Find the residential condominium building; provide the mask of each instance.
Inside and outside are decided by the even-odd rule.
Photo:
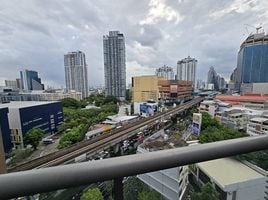
[[[197,183],[201,186],[209,182],[211,183],[219,194],[219,200],[262,200],[266,199],[267,195],[265,192],[267,192],[266,184],[267,178],[264,174],[253,168],[239,161],[232,158],[224,158],[198,163],[190,167],[193,176]]]
[[[17,83],[20,83],[16,80],[5,80],[5,86],[9,88],[15,89],[19,89],[20,87],[21,86]]]
[[[28,69],[21,71],[20,70],[21,84],[21,89],[28,91],[31,90],[44,90],[44,84],[41,83],[41,79],[38,77],[38,73],[37,72],[32,70],[26,70]]]
[[[120,100],[125,100],[126,90],[126,74],[125,51],[125,39],[123,34],[118,31],[110,31],[108,35],[103,36],[103,46],[104,62],[105,84],[106,95],[113,96],[117,97]]]
[[[63,113],[62,106],[60,102],[45,102],[24,101],[20,102],[12,102],[4,104],[0,104],[0,108],[8,108],[8,113],[9,111],[8,117],[9,127],[11,132],[10,136],[14,147],[23,147],[24,144],[23,139],[29,130],[33,128],[39,128],[45,132],[45,136],[47,136],[57,132],[58,128],[64,121],[63,117]]]
[[[85,55],[82,51],[78,51],[74,52],[68,52],[70,53],[64,55],[65,76],[66,85],[67,91],[74,90],[82,93],[82,97],[84,98],[88,97],[88,80],[87,67]]]
[[[178,167],[147,173],[136,176],[142,181],[165,197],[166,199],[171,200],[182,200],[186,190],[188,183],[188,166],[178,166]],[[179,142],[172,141],[175,139],[170,138],[165,134],[163,130],[161,130],[154,134],[147,139],[142,144],[138,146],[137,153],[146,153],[159,150],[175,148],[180,146]],[[173,142],[174,146],[170,145]]]
[[[181,60],[177,62],[177,80],[182,80],[191,81],[194,88],[195,88],[196,80],[196,74],[197,60],[195,58],[191,58],[189,55],[188,57]]]
[[[164,77],[164,79],[170,80],[174,80],[174,75],[173,68],[169,67],[165,65],[164,66],[157,69],[156,68],[156,72],[155,74],[160,77]]]

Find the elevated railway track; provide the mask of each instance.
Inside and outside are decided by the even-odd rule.
[[[173,115],[183,111],[197,104],[202,101],[202,98],[195,98],[195,99],[164,112],[158,113],[156,115],[149,117],[145,119],[139,120],[136,122],[125,126],[118,129],[115,129],[110,132],[90,140],[86,140],[71,146],[71,147],[52,153],[19,165],[9,168],[8,167],[8,172],[24,171],[36,168],[42,168],[54,166],[59,165],[76,157],[86,153],[99,151],[120,142],[121,141],[136,134],[135,130],[139,130],[145,127],[157,123]]]

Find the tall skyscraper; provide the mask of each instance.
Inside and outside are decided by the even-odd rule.
[[[103,36],[103,43],[104,63],[105,81],[105,85],[106,95],[114,96],[121,100],[125,100],[126,90],[126,75],[125,52],[125,42],[124,35],[118,31],[110,31],[108,35]]]
[[[44,84],[41,83],[41,79],[38,77],[38,73],[36,71],[28,70],[22,70],[24,71],[20,71],[21,83],[21,89],[28,90],[44,90]]]
[[[194,89],[195,88],[196,80],[196,74],[197,60],[195,58],[191,58],[189,55],[188,57],[181,60],[177,62],[177,80],[183,80],[192,81],[193,85]]]
[[[84,98],[88,97],[88,80],[87,67],[85,55],[82,51],[79,51],[75,52],[68,52],[70,53],[64,55],[65,76],[66,85],[67,91],[74,90],[82,93],[82,97]]]
[[[165,65],[164,66],[157,69],[156,70],[156,75],[160,77],[163,77],[168,80],[174,80],[174,75],[173,68],[169,67]]]
[[[207,84],[214,84],[214,89],[217,90],[219,89],[218,80],[218,76],[213,66],[211,66],[208,72],[207,79]]]
[[[265,33],[258,33],[250,35],[241,45],[240,48],[238,55],[237,64],[237,81],[239,85],[243,83],[268,82],[268,35],[265,35]]]

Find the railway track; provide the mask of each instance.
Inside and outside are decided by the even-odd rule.
[[[160,120],[164,117],[171,116],[169,115],[175,114],[193,106],[198,103],[203,99],[201,98],[197,98],[195,99],[176,107],[164,112],[158,113],[151,117],[145,119],[139,120],[136,122],[112,131],[91,140],[86,140],[74,145],[70,147],[44,156],[19,165],[15,166],[11,168],[8,168],[8,172],[22,171],[37,168],[41,168],[59,165],[78,156],[91,151],[95,151],[107,145],[136,130],[144,127],[147,125],[154,123],[158,120]]]

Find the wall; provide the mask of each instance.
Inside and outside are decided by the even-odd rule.
[[[2,137],[4,146],[4,150],[6,154],[8,152],[11,150],[13,146],[11,142],[10,133],[9,125],[8,120],[8,108],[0,108],[0,128],[2,133]]]

